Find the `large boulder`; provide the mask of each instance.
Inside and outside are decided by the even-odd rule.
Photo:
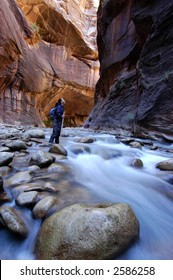
[[[66,260],[71,259],[81,260],[92,259],[110,259],[115,257],[123,251],[128,248],[129,244],[139,236],[139,223],[132,209],[126,204],[103,205],[99,207],[90,207],[76,204],[68,207],[58,212],[47,218],[41,227],[37,240],[36,247],[36,255],[38,259],[62,259]]]

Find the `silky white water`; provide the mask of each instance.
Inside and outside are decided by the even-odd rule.
[[[77,129],[65,129],[64,132],[70,136],[62,137],[61,142],[68,152],[68,156],[66,162],[73,170],[74,176],[74,180],[79,183],[94,197],[100,202],[105,203],[128,203],[134,211],[140,223],[140,236],[139,240],[132,244],[130,248],[116,259],[173,259],[173,245],[172,241],[173,233],[173,200],[171,197],[173,190],[173,186],[166,181],[173,176],[173,174],[161,171],[155,167],[156,163],[166,159],[172,157],[172,154],[162,151],[151,151],[146,145],[141,150],[132,148],[119,142],[115,137],[111,135],[91,133],[85,130]],[[1,259],[34,259],[34,244],[41,222],[42,221],[33,219],[30,210],[25,209],[24,214],[28,224],[32,229],[27,239],[23,241],[18,240],[5,230],[0,229],[1,246],[0,244],[1,255]],[[97,140],[90,144],[80,144],[75,141],[81,137],[90,135]],[[139,158],[143,161],[144,165],[143,169],[138,169],[129,165],[134,158]],[[83,153],[76,154],[73,149],[77,147],[83,148]],[[168,149],[172,149],[171,144]],[[82,202],[79,199],[78,203]]]

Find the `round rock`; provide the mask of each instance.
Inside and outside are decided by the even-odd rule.
[[[133,211],[129,205],[125,204],[115,204],[110,206],[90,207],[76,204],[65,208],[46,219],[42,225],[38,237],[36,245],[36,255],[38,259],[56,259],[69,260],[106,259],[110,259],[115,257],[128,248],[129,244],[139,236],[139,223]]]

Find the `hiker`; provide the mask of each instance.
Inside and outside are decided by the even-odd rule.
[[[57,144],[59,143],[59,139],[61,132],[62,123],[64,115],[64,108],[65,100],[62,98],[61,97],[55,105],[55,109],[53,119],[53,131],[51,136],[49,140],[49,143],[53,143],[55,139],[55,141],[56,145]]]

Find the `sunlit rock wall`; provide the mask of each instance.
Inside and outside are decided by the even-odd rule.
[[[92,108],[93,102],[94,89],[99,75],[99,67],[96,43],[96,8],[91,1],[77,0],[67,1],[45,0],[2,0],[0,11],[3,15],[0,19],[0,121],[9,123],[20,122],[24,124],[32,124],[39,125],[46,121],[49,110],[51,109],[60,97],[66,98],[66,119],[65,121],[67,125],[81,125],[88,115]]]
[[[144,136],[147,131],[154,134],[173,134],[173,96],[172,92],[173,84],[173,55],[172,51],[173,45],[173,19],[172,15],[173,9],[173,2],[167,0],[163,1],[159,0],[155,1],[119,0],[101,0],[98,12],[98,42],[99,56],[101,67],[100,78],[96,86],[95,103],[94,108],[85,125],[96,129],[113,130],[118,133],[131,135],[131,134]]]

